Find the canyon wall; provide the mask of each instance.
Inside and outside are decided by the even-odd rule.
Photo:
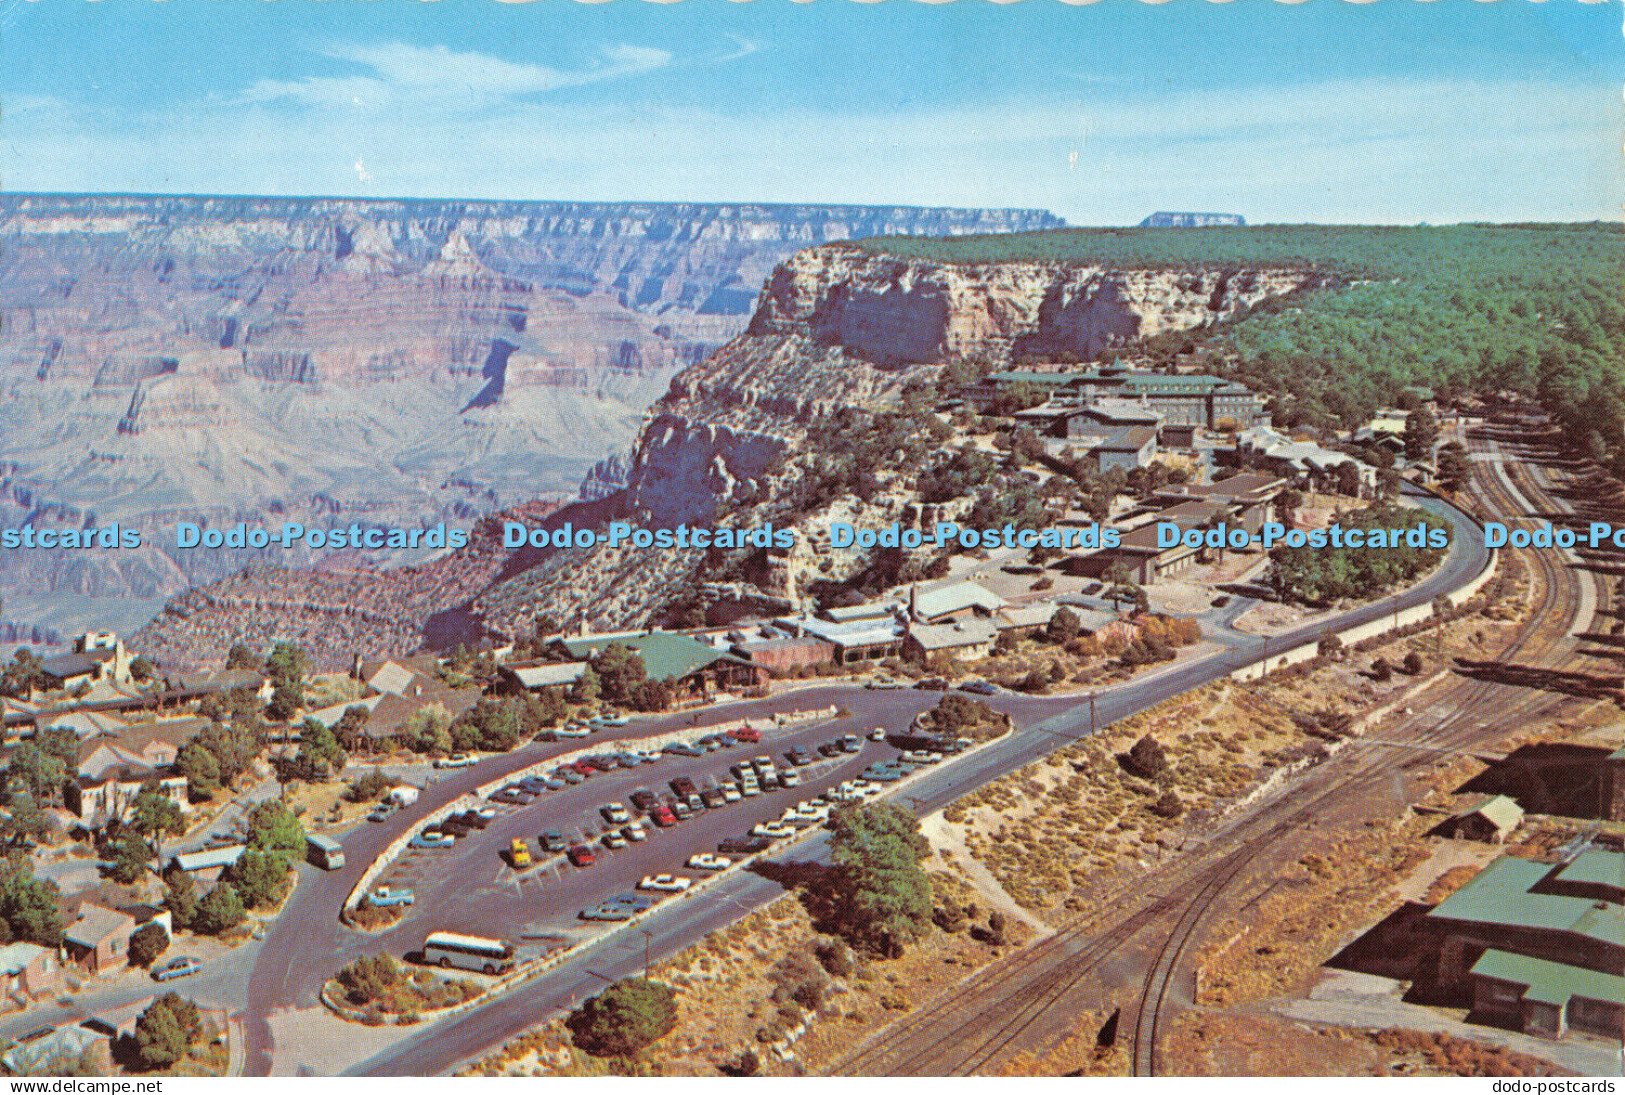
[[[778,261],[811,244],[895,232],[939,235],[1044,228],[1060,223],[1042,211],[797,206],[467,202],[25,194],[0,199],[0,526],[85,527],[120,522],[146,531],[157,555],[95,563],[11,553],[0,561],[0,595],[94,591],[87,595],[163,596],[251,565],[317,563],[297,554],[166,549],[173,521],[425,525],[473,518],[530,499],[570,500],[598,461],[631,448],[645,409],[682,369],[695,365],[743,330],[762,282]],[[605,464],[587,493],[611,493],[625,471]],[[416,562],[414,557],[371,555],[350,562],[369,565]]]

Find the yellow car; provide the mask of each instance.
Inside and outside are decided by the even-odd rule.
[[[529,867],[532,863],[532,858],[528,847],[524,840],[516,838],[511,841],[510,857],[512,865],[516,868]]]

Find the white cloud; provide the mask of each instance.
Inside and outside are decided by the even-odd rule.
[[[625,44],[603,48],[595,62],[574,71],[511,61],[478,52],[455,52],[443,46],[424,47],[394,42],[381,45],[347,45],[324,50],[324,56],[368,69],[368,74],[259,81],[244,92],[241,100],[253,103],[290,103],[311,107],[359,106],[372,109],[405,104],[419,105],[439,103],[459,109],[477,108],[575,86],[645,74],[670,65],[674,55],[662,49]]]

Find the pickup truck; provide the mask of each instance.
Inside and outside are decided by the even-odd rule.
[[[400,906],[409,906],[415,904],[415,895],[413,891],[406,889],[399,889],[388,886],[380,886],[369,892],[367,896],[369,903],[374,907],[382,908]]]

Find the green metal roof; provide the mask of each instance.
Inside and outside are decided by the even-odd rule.
[[[1625,855],[1591,847],[1559,871],[1558,878],[1565,882],[1585,884],[1597,884],[1616,888],[1625,887]]]
[[[1563,1007],[1575,996],[1618,1005],[1625,997],[1625,978],[1587,969],[1492,949],[1485,952],[1470,970],[1471,974],[1527,986],[1523,999]]]
[[[1012,370],[990,374],[988,380],[995,383],[1015,385],[1020,383],[1062,386],[1077,378],[1081,374],[1073,373],[1042,372],[1022,370]]]
[[[1614,946],[1625,947],[1625,910],[1620,905],[1601,903],[1585,898],[1530,892],[1553,869],[1550,865],[1505,855],[1495,861],[1454,894],[1426,914],[1429,918],[1571,933]],[[1617,853],[1597,852],[1620,860]]]
[[[574,657],[585,659],[596,655],[609,645],[617,642],[638,653],[642,659],[649,679],[681,678],[694,671],[719,660],[751,664],[687,636],[661,632],[591,636],[583,639],[566,640],[564,645]]]

